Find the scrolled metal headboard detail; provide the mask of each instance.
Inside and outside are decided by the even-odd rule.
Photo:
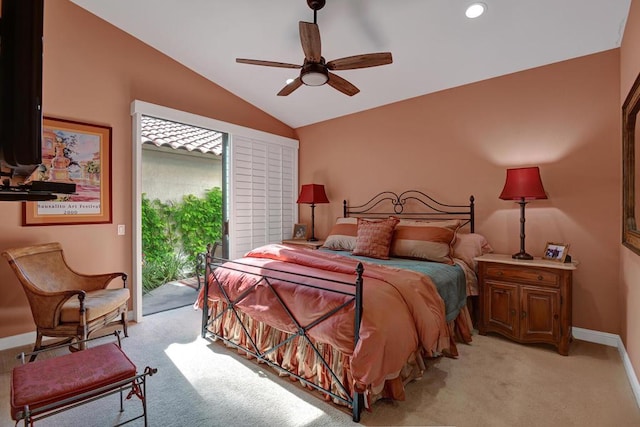
[[[348,206],[347,200],[343,200],[343,217],[357,217],[380,218],[387,217],[392,215],[407,219],[435,220],[458,219],[462,221],[462,225],[470,224],[470,232],[474,233],[474,195],[469,196],[469,203],[460,205],[445,204],[437,201],[423,192],[416,190],[408,190],[398,194],[391,191],[384,191],[377,194],[364,204]]]

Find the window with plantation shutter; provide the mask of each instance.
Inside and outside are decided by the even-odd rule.
[[[270,243],[277,243],[290,236],[297,218],[296,192],[297,188],[297,144],[290,140],[276,141],[269,141],[265,139],[231,135],[229,150],[229,200],[227,204],[229,223],[229,257],[233,259],[241,256],[253,248]]]

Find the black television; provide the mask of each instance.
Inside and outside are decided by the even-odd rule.
[[[0,201],[34,201],[51,200],[57,197],[50,189],[50,184],[42,181],[29,182],[28,178],[42,161],[42,118],[43,33],[44,15],[44,0],[1,0],[0,28]]]
[[[43,30],[44,0],[2,0],[0,24],[0,158],[8,168],[12,169],[14,174],[27,175],[41,163],[42,116]]]

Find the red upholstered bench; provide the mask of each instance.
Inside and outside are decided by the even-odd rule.
[[[147,375],[152,375],[158,370],[147,367],[142,374],[138,374],[135,366],[122,350],[118,344],[114,342],[53,358],[39,360],[15,367],[12,372],[11,383],[11,415],[15,421],[23,420],[26,426],[35,421],[114,393],[120,392],[120,411],[123,412],[123,391],[130,390],[127,399],[135,395],[142,400],[143,414],[119,424],[125,424],[136,419],[144,417],[145,427],[147,423],[146,402],[145,390],[146,386],[145,380]]]

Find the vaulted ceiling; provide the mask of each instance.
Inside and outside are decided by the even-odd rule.
[[[303,86],[287,96],[276,96],[289,79],[300,75],[297,69],[269,67],[235,63],[237,57],[300,64],[304,59],[298,28],[298,21],[314,22],[314,13],[304,0],[71,0],[75,3],[137,38],[294,128],[478,81],[619,47],[631,0],[482,0],[488,7],[485,14],[475,19],[467,19],[465,10],[472,0],[330,0],[317,14],[322,46],[322,56],[329,60],[365,53],[389,51],[393,56],[393,63],[385,66],[334,72],[360,89],[359,94],[349,97],[327,85],[317,87]]]

